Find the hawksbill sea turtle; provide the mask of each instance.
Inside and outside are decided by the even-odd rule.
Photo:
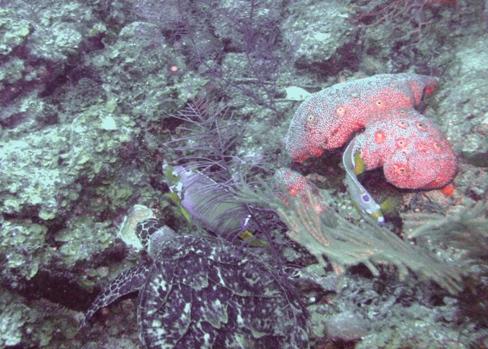
[[[127,216],[122,230],[127,239],[132,227],[146,253],[139,265],[120,274],[99,294],[86,312],[82,327],[86,324],[98,310],[110,304],[125,294],[138,291],[137,319],[140,339],[144,346],[149,349],[180,348],[308,348],[307,312],[299,300],[289,280],[266,264],[257,256],[224,240],[193,235],[180,236],[170,228],[161,224],[147,207],[139,206]]]

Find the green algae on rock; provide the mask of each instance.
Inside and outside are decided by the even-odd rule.
[[[3,266],[0,273],[4,282],[8,281],[10,287],[15,288],[20,286],[19,283],[33,278],[37,273],[41,265],[46,262],[46,258],[50,253],[44,250],[44,243],[47,231],[47,227],[27,221],[5,221],[1,223],[0,248],[0,254],[3,258]]]
[[[23,43],[28,36],[32,30],[32,27],[28,20],[15,18],[15,13],[12,9],[0,8],[0,56],[5,56],[11,53],[13,49],[14,49]]]
[[[94,222],[90,217],[80,217],[77,219],[71,220],[66,223],[66,228],[56,233],[54,239],[60,246],[58,249],[59,254],[62,258],[64,268],[70,269],[78,262],[87,261],[94,255],[102,251],[112,244],[115,237],[114,230],[110,228],[110,223],[106,222]],[[87,230],[92,233],[86,234]]]

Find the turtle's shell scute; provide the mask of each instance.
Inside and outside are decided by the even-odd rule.
[[[141,340],[149,349],[176,348],[308,348],[308,334],[306,328],[306,313],[303,307],[297,300],[293,290],[255,256],[244,252],[226,242],[219,240],[209,240],[194,236],[184,236],[168,241],[157,256],[147,281],[140,293],[138,313]]]

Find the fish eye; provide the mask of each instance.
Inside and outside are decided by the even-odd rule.
[[[361,198],[363,202],[367,202],[366,203],[370,201],[371,198],[370,197],[368,194],[363,194]]]

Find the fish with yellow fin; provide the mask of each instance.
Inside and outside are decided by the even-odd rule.
[[[231,239],[236,236],[247,242],[252,246],[262,246],[267,242],[257,239],[251,231],[247,229],[251,216],[249,208],[246,204],[236,198],[235,194],[225,186],[215,181],[199,171],[179,165],[173,166],[163,163],[163,173],[171,191],[170,198],[179,208],[180,212],[188,222],[193,222],[223,238]]]

